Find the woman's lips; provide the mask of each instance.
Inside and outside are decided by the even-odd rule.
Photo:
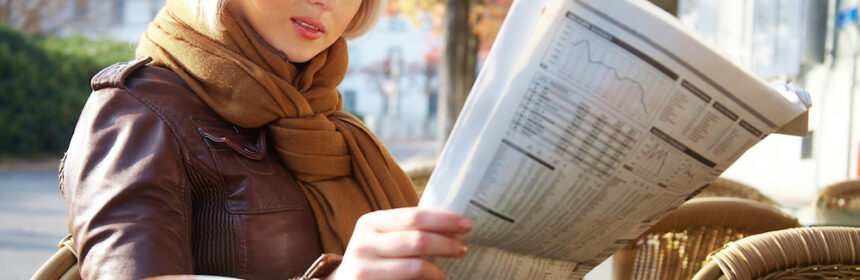
[[[325,30],[322,24],[312,18],[306,17],[296,17],[291,19],[292,24],[296,31],[301,35],[307,39],[312,40],[317,39],[322,36]]]

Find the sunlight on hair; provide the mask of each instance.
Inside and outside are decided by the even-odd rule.
[[[358,37],[365,34],[373,28],[379,19],[388,0],[362,0],[361,6],[354,18],[352,22],[344,33],[343,37],[350,39]]]
[[[215,31],[219,29],[221,25],[219,18],[220,11],[225,7],[227,0],[184,0],[185,5],[189,7],[190,10],[194,12],[197,18],[205,22],[210,31]]]

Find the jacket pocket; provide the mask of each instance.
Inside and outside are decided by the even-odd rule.
[[[300,209],[306,208],[307,202],[303,194],[295,181],[289,173],[280,163],[278,158],[269,154],[265,129],[250,129],[240,128],[224,122],[199,118],[192,118],[197,125],[201,136],[209,147],[221,178],[225,186],[227,194],[227,210],[234,214],[257,214]]]

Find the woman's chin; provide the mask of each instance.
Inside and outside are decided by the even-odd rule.
[[[314,53],[309,51],[306,49],[296,52],[284,51],[285,54],[289,61],[293,63],[304,63],[309,61],[319,53],[319,52]]]
[[[289,61],[293,63],[305,63],[311,60],[312,57],[306,58],[302,58],[294,59],[290,57],[288,57]]]

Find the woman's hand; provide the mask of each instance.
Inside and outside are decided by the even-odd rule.
[[[454,235],[466,233],[471,230],[472,222],[466,218],[450,212],[436,210],[420,209],[412,207],[372,212],[364,215],[359,219],[341,264],[327,279],[445,279],[442,270],[429,260],[433,257],[463,257],[467,251],[465,244]]]

